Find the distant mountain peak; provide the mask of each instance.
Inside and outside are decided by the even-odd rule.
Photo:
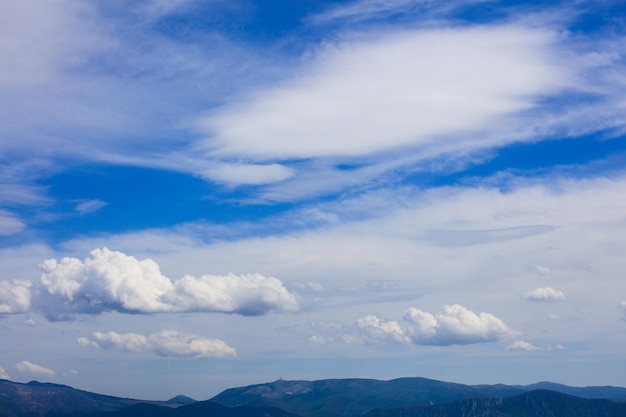
[[[168,400],[167,399],[167,403],[178,404],[182,405],[187,404],[191,404],[196,402],[198,401],[190,397],[183,395],[176,395],[176,396]]]

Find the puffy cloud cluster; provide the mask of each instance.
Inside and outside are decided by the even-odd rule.
[[[93,250],[84,262],[75,258],[64,258],[59,261],[53,259],[45,260],[41,266],[43,273],[40,279],[42,298],[40,307],[49,319],[58,319],[68,314],[84,313],[95,314],[107,311],[138,313],[179,312],[194,312],[198,311],[232,313],[247,315],[260,315],[271,311],[292,312],[299,309],[298,297],[286,289],[279,279],[258,274],[240,275],[229,274],[224,276],[206,275],[197,278],[187,275],[175,282],[161,274],[158,264],[150,259],[140,260],[122,253],[105,248]]]
[[[411,342],[407,329],[403,328],[399,322],[392,320],[387,320],[379,318],[373,315],[368,315],[368,316],[358,319],[356,324],[358,329],[364,334],[367,340],[375,340],[381,342],[390,342],[394,343],[407,344]]]
[[[31,282],[24,280],[15,280],[12,282],[4,281],[0,281],[0,313],[9,314],[26,312],[30,308],[31,300]]]
[[[456,304],[451,306],[444,306],[444,311],[434,315],[412,307],[404,314],[404,319],[413,325],[412,337],[417,344],[439,345],[449,345],[456,344],[460,345],[495,341],[512,332],[502,320],[491,314],[482,312],[477,314],[463,306]]]
[[[55,371],[51,369],[32,363],[28,361],[22,361],[14,365],[16,369],[21,372],[41,375],[51,377],[55,375]]]
[[[6,372],[4,368],[0,367],[0,379],[10,379],[10,375]]]
[[[523,295],[524,299],[531,301],[551,302],[558,301],[562,301],[566,299],[563,292],[554,289],[550,287],[546,287],[542,288],[538,288],[534,290],[528,292]]]
[[[147,336],[135,333],[128,333],[122,334],[111,331],[106,333],[94,332],[91,338],[81,337],[77,339],[77,343],[83,346],[112,350],[117,350],[129,352],[153,352],[161,356],[188,357],[219,357],[219,358],[236,356],[236,351],[222,340],[206,338],[170,330],[164,330]]]
[[[513,333],[503,321],[492,314],[484,313],[477,314],[463,306],[456,304],[450,306],[446,305],[441,313],[432,314],[412,307],[407,310],[403,317],[404,323],[392,320],[381,319],[372,315],[359,319],[356,324],[362,340],[368,342],[390,342],[402,344],[433,345],[443,346],[493,342]]]

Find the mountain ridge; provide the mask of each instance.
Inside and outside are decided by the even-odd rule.
[[[443,404],[461,400],[485,398],[509,398],[531,391],[534,387],[515,386],[502,384],[486,385],[467,385],[440,381],[418,377],[407,377],[384,381],[372,379],[331,379],[311,381],[303,380],[278,380],[273,382],[228,389],[210,399],[225,406],[234,406],[238,405],[279,407],[287,411],[300,414],[304,417],[339,417],[349,415],[360,415],[372,410],[415,405]],[[602,387],[580,388],[554,384],[555,392],[560,389],[578,392],[596,398],[604,398],[603,393],[612,399],[619,398],[626,402],[626,388],[616,387],[609,387],[603,391]]]
[[[499,384],[467,385],[418,377],[405,377],[386,381],[377,379],[355,378],[314,380],[283,380],[228,389],[207,401],[197,401],[181,394],[166,401],[153,401],[109,396],[76,389],[65,385],[35,381],[20,383],[0,379],[0,417],[198,417],[206,415],[217,417],[360,417],[443,417],[463,415],[480,417],[557,416],[566,414],[554,414],[555,410],[570,407],[573,403],[576,410],[594,411],[588,416],[619,417],[626,416],[626,388],[610,386],[575,387],[544,381],[524,386]]]

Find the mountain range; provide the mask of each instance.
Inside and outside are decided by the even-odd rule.
[[[148,401],[108,396],[80,390],[68,386],[34,381],[24,384],[0,379],[0,417],[194,417],[198,416],[229,417],[448,417],[456,416],[473,417],[557,417],[626,417],[626,388],[608,386],[600,387],[573,387],[547,382],[523,386],[515,385],[467,385],[414,377],[384,381],[372,379],[332,379],[313,381],[298,380],[294,381],[277,380],[273,382],[229,389],[206,401],[199,401],[180,395],[166,401]]]

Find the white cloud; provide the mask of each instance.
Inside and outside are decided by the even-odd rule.
[[[4,368],[0,367],[0,379],[10,379],[10,375],[6,372]]]
[[[502,320],[491,314],[482,312],[477,314],[463,306],[457,304],[444,306],[443,311],[434,315],[412,307],[404,314],[404,319],[412,325],[412,338],[416,344],[435,345],[462,345],[466,344],[490,342],[498,340],[513,333]]]
[[[13,280],[12,282],[4,281],[0,281],[0,314],[22,313],[29,310],[31,303],[31,282],[24,280]]]
[[[523,340],[518,340],[507,346],[507,350],[528,351],[526,352],[537,351],[544,351],[565,350],[566,348],[561,344],[543,344],[540,346],[538,346]]]
[[[553,34],[512,26],[448,29],[399,33],[377,39],[336,46],[322,54],[313,74],[294,83],[258,94],[247,103],[217,113],[205,120],[206,129],[214,136],[209,141],[217,155],[235,155],[258,159],[366,155],[407,145],[437,145],[443,135],[472,131],[496,123],[501,116],[532,107],[532,95],[559,90],[567,78],[563,70],[547,60],[546,49],[554,40]]]
[[[81,337],[76,340],[78,344],[88,347],[131,352],[152,352],[162,356],[185,357],[231,357],[236,356],[236,351],[221,340],[206,338],[178,332],[174,330],[165,330],[146,336],[134,333],[119,334],[111,331],[106,333],[94,332],[91,338]]]
[[[277,278],[264,276],[260,274],[236,275],[232,273],[224,276],[204,275],[197,278],[189,275],[174,281],[161,274],[158,264],[150,259],[140,260],[122,253],[104,248],[91,251],[91,256],[83,262],[76,258],[50,259],[42,263],[41,285],[46,293],[39,305],[48,317],[54,319],[62,318],[63,314],[82,313],[90,314],[111,311],[145,313],[198,311],[232,313],[247,315],[259,315],[274,311],[293,312],[300,308],[295,294],[289,292]]]
[[[405,313],[402,322],[380,318],[374,315],[369,315],[356,320],[356,334],[350,334],[349,329],[332,327],[325,329],[317,326],[328,335],[318,334],[308,340],[313,343],[323,343],[336,340],[342,340],[347,343],[385,343],[446,346],[493,342],[508,336],[515,334],[502,320],[489,313],[483,313],[477,314],[463,306],[456,304],[451,306],[445,305],[442,313],[433,314],[411,307]],[[341,337],[336,336],[343,332]]]
[[[424,1],[406,0],[357,0],[334,8],[321,14],[312,17],[312,20],[317,23],[322,23],[332,21],[338,19],[348,19],[361,20],[387,13],[395,13],[430,3],[428,0]]]
[[[19,233],[26,228],[26,225],[16,216],[14,214],[4,210],[0,210],[0,236],[8,236]]]
[[[545,287],[543,288],[538,288],[528,292],[523,295],[524,299],[531,301],[551,302],[558,301],[562,301],[566,299],[563,292],[554,289],[550,287]]]
[[[551,269],[548,267],[537,265],[534,269],[537,274],[542,275],[548,275],[551,273]]]
[[[81,215],[91,213],[99,210],[104,207],[108,205],[108,203],[104,201],[97,199],[91,199],[93,200],[82,201],[76,205],[75,210]]]
[[[532,344],[523,340],[518,340],[514,342],[507,346],[507,349],[511,350],[530,351],[535,351],[542,350],[541,347]]]
[[[343,3],[327,11],[311,17],[311,21],[315,23],[331,23],[338,20],[347,20],[353,22],[357,22],[372,19],[381,19],[392,15],[396,15],[404,13],[414,13],[418,14],[420,19],[436,18],[446,14],[458,7],[470,5],[490,0],[452,0],[444,2],[433,0],[356,0]]]
[[[26,373],[36,374],[44,376],[51,377],[55,375],[55,373],[52,369],[46,368],[28,361],[21,361],[14,366],[18,371]]]
[[[138,260],[131,256],[105,248],[92,251],[91,256],[83,262],[75,258],[64,258],[59,262],[53,259],[46,260],[41,265],[43,272],[41,276],[41,284],[48,293],[58,299],[63,303],[86,303],[90,309],[97,311],[110,309],[134,312],[159,312],[171,310],[171,307],[160,301],[160,298],[173,288],[173,283],[160,273],[159,267],[152,259]]]
[[[255,164],[221,164],[203,172],[203,177],[218,182],[229,183],[243,185],[258,185],[279,182],[284,180],[290,177],[294,174],[294,170],[279,164],[269,164],[265,165]]]
[[[374,341],[384,343],[392,342],[393,343],[406,344],[410,343],[410,338],[407,334],[407,330],[403,328],[397,321],[381,319],[373,315],[368,315],[368,316],[358,319],[356,323],[357,328],[360,330],[366,341]]]
[[[265,277],[259,274],[251,274],[238,276],[233,274],[224,276],[204,275],[197,278],[188,275],[175,282],[173,290],[162,298],[179,310],[186,311],[203,311],[234,312],[245,315],[258,315],[266,313],[271,310],[296,311],[299,307],[295,295],[287,291],[280,280],[272,277]]]

